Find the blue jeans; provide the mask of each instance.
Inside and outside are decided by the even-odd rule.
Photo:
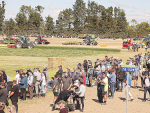
[[[111,89],[111,96],[114,97],[115,85],[117,83],[110,83]]]
[[[118,83],[118,87],[120,91],[120,82],[121,84],[121,91],[123,88],[123,80],[119,80]]]

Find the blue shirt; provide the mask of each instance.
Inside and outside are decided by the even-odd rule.
[[[111,73],[109,77],[110,79],[110,83],[116,83],[116,75],[113,71],[112,75]]]
[[[131,86],[132,77],[129,73],[128,80],[128,85]],[[126,84],[127,79],[127,75],[126,74],[125,82]]]
[[[20,82],[20,88],[25,88],[26,90],[27,86],[27,77],[24,76],[24,78],[23,76]]]

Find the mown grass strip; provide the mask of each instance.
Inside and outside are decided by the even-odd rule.
[[[47,46],[35,46],[35,48],[33,49],[29,49],[25,48],[21,49],[11,48],[0,48],[0,56],[22,56],[39,57],[78,57],[87,56],[91,56],[99,54],[107,54],[109,51],[109,53],[113,53],[120,52],[120,50],[118,49],[113,49],[97,48],[89,48],[73,47],[55,47],[49,46],[51,47]]]

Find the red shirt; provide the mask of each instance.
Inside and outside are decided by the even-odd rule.
[[[68,113],[68,112],[67,108],[62,108],[62,110],[61,108],[59,113]]]
[[[85,87],[86,81],[86,75],[82,75],[82,76],[84,80],[83,86],[84,85]]]

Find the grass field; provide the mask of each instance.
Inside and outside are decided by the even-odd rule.
[[[61,44],[67,41],[83,41],[80,39],[63,39],[51,38],[47,40],[51,42],[51,44],[50,45],[44,46],[37,46],[33,49],[32,50],[26,49],[15,49],[7,48],[6,45],[0,45],[0,70],[2,69],[6,70],[6,74],[10,76],[12,80],[14,79],[15,75],[16,75],[15,70],[19,69],[23,69],[25,73],[26,72],[26,68],[30,66],[31,70],[36,67],[39,67],[42,71],[42,67],[48,65],[48,57],[66,57],[67,65],[67,66],[71,67],[71,71],[79,62],[83,64],[83,60],[87,59],[91,59],[92,63],[93,61],[93,66],[97,58],[101,59],[102,61],[106,55],[109,57],[114,56],[112,57],[118,58],[123,60],[124,64],[129,57],[136,55],[139,53],[144,53],[144,49],[140,49],[139,52],[128,52],[126,49],[124,50],[121,49],[122,45],[122,41],[120,40],[98,40],[99,45],[95,46],[64,46]],[[46,97],[44,98],[34,99],[31,101],[19,102],[19,113],[41,113],[38,111],[42,111],[44,113],[49,113],[51,108],[49,105],[52,101],[53,98],[52,93],[48,93]],[[87,106],[87,111],[89,108],[89,112],[85,112],[87,113],[91,113],[92,109],[95,113],[95,106],[100,107],[98,102],[98,105],[92,101],[93,97],[97,94],[92,95],[88,92],[94,92],[97,90],[92,88],[87,90],[86,96],[87,100],[85,102],[86,106],[85,107]],[[48,72],[50,77],[54,76],[57,70],[49,70]],[[100,44],[107,44],[107,48],[100,48]],[[117,103],[119,101],[112,101],[110,105]],[[34,41],[34,38],[30,39]],[[66,71],[66,68],[62,70]],[[38,109],[40,108],[39,107],[44,109]],[[57,113],[58,111],[53,112]],[[6,113],[8,113],[6,109]],[[105,108],[108,109],[109,107]],[[90,99],[91,96],[92,98]],[[88,104],[91,103],[93,104]],[[107,111],[109,110],[104,110]],[[77,113],[79,112],[74,112]]]
[[[36,67],[39,67],[41,70],[43,66],[47,66],[47,58],[50,57],[66,57],[67,59],[67,66],[71,66],[73,68],[77,64],[76,62],[72,62],[72,59],[79,59],[79,62],[82,62],[84,59],[81,58],[93,56],[98,55],[110,53],[113,54],[120,53],[120,50],[118,49],[114,49],[96,48],[90,48],[72,47],[60,47],[42,46],[35,46],[35,48],[30,50],[31,49],[15,49],[3,47],[0,47],[0,59],[1,57],[0,64],[0,69],[2,69],[6,70],[6,73],[14,80],[15,70],[20,69],[24,69],[24,70],[28,67],[30,67],[32,69]],[[50,77],[54,75],[56,71],[54,69],[53,71],[49,71],[49,73]],[[65,68],[64,70],[66,70]]]

